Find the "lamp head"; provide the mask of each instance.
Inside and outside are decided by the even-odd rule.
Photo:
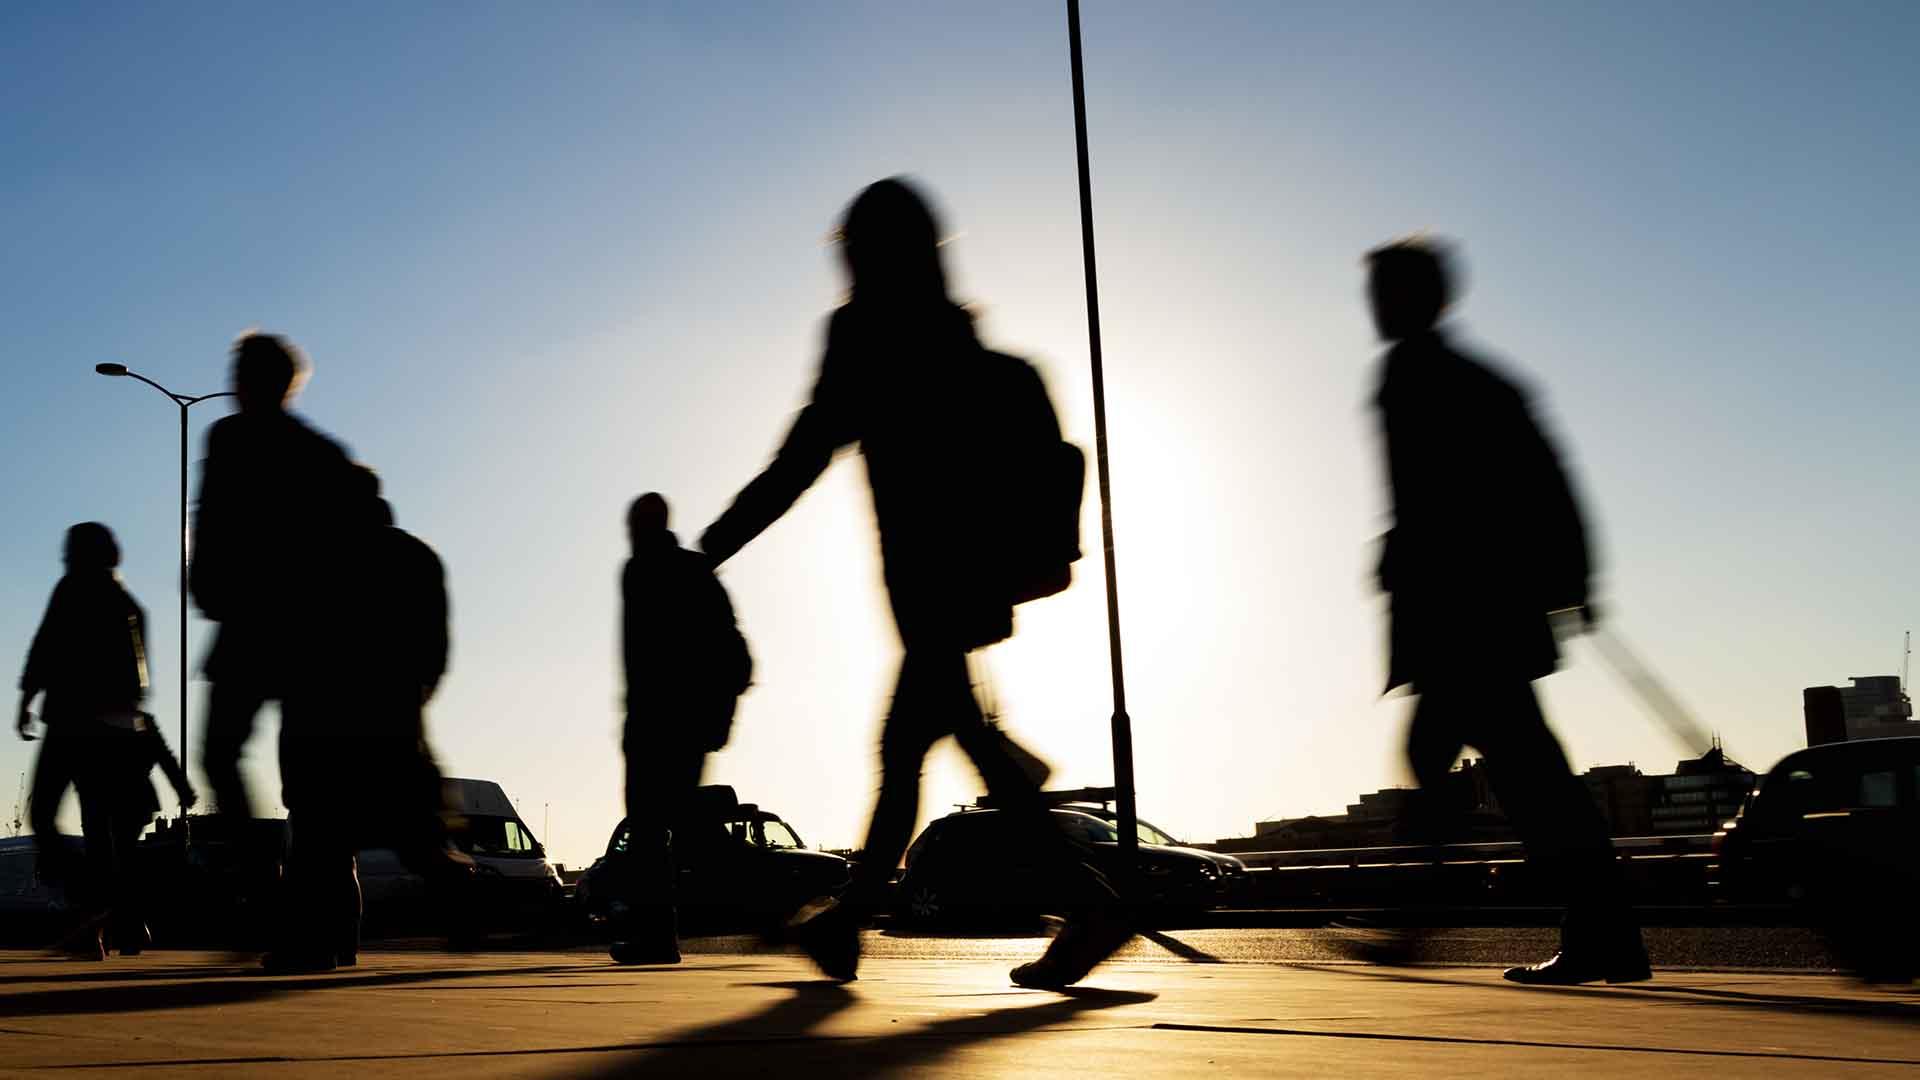
[[[95,369],[97,373],[108,376],[122,377],[128,375],[128,369],[124,364],[108,362],[96,364]]]

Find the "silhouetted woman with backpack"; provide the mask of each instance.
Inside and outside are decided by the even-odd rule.
[[[939,738],[954,735],[1002,808],[1032,816],[1036,841],[1055,845],[1073,886],[1075,914],[1043,958],[1012,973],[1021,985],[1057,986],[1075,982],[1130,937],[1107,884],[1053,825],[1038,791],[1045,767],[1017,752],[983,717],[968,676],[968,653],[1011,636],[1014,604],[1065,587],[1068,564],[1077,556],[1077,517],[1085,461],[1061,442],[1057,418],[1036,372],[1026,362],[981,347],[968,313],[948,297],[934,215],[913,187],[894,177],[868,186],[847,210],[839,240],[851,282],[850,299],[831,315],[818,381],[774,459],[707,531],[700,544],[717,566],[783,515],[845,446],[859,444],[872,490],[887,589],[905,656],[881,740],[882,784],[859,868],[845,900],[804,911],[795,934],[827,975],[844,981],[856,975],[859,925],[881,902],[916,821],[923,759]],[[1059,464],[1062,477],[1052,516],[1028,514],[1019,477]],[[1050,569],[1029,573],[1036,554]]]

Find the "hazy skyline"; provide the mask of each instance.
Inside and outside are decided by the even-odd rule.
[[[399,517],[446,560],[454,610],[453,668],[429,719],[448,774],[499,779],[560,860],[591,860],[620,814],[615,619],[626,501],[663,490],[688,544],[769,455],[812,380],[823,319],[844,289],[827,234],[860,186],[894,172],[919,178],[946,217],[955,294],[980,305],[984,340],[1040,362],[1074,441],[1092,442],[1064,14],[1052,4],[909,10],[877,5],[543,10],[496,6],[343,7],[295,15],[236,6],[0,10],[0,151],[10,417],[1,451],[0,653],[19,663],[56,577],[64,527],[101,519],[121,537],[127,583],[150,612],[155,712],[175,739],[176,417],[150,389],[91,371],[114,359],[188,394],[224,389],[227,343],[249,325],[289,334],[317,364],[299,410],[381,471]],[[1383,239],[1426,227],[1462,242],[1470,280],[1456,324],[1538,387],[1595,518],[1606,612],[1740,760],[1759,769],[1802,743],[1799,688],[1895,670],[1916,605],[1907,478],[1919,453],[1909,331],[1920,155],[1909,132],[1920,84],[1910,57],[1920,15],[1908,5],[1566,8],[1098,5],[1083,13],[1121,580],[1142,816],[1193,839],[1246,833],[1258,817],[1336,811],[1354,794],[1396,782],[1405,701],[1380,701],[1382,624],[1369,573],[1384,500],[1369,402],[1378,352],[1361,299],[1360,254]],[[812,844],[854,845],[873,798],[873,744],[895,661],[861,470],[841,461],[797,509],[722,572],[757,658],[756,684],[708,777],[788,817]],[[1073,786],[1111,781],[1097,504],[1090,484],[1077,586],[1021,611],[1017,639],[986,654],[1007,723]],[[1542,696],[1577,768],[1628,760],[1664,772],[1681,753],[1581,645]],[[949,748],[930,765],[925,813],[972,796],[975,779]],[[262,804],[277,804],[270,724],[250,748]],[[11,788],[35,745],[0,739],[0,774]],[[189,754],[196,774],[204,685],[194,684]],[[194,455],[204,428],[223,406],[195,408]]]

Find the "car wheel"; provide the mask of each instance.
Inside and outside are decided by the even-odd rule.
[[[945,915],[945,900],[938,890],[928,885],[916,885],[909,894],[907,910],[912,921],[923,924],[936,922]]]

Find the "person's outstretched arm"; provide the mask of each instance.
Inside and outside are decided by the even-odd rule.
[[[30,709],[33,702],[46,687],[54,665],[59,662],[55,654],[61,647],[62,628],[67,606],[64,577],[51,595],[44,615],[32,641],[20,681],[21,696],[16,716],[16,730],[22,739],[29,738]]]
[[[702,535],[699,546],[717,567],[780,518],[825,470],[837,450],[858,438],[848,412],[844,365],[838,346],[846,314],[838,311],[829,325],[827,348],[810,401],[799,414],[771,463],[738,494],[731,505]]]

